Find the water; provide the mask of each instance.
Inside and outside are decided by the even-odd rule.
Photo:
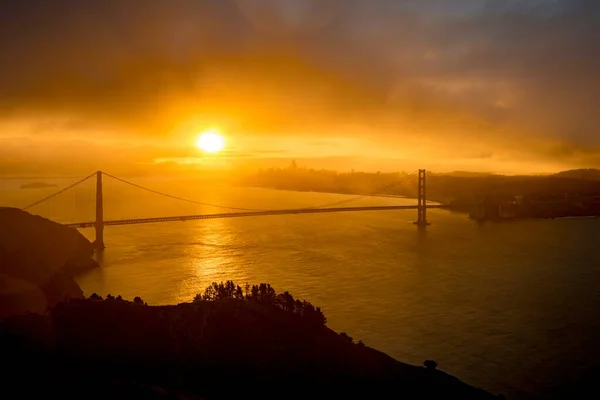
[[[212,282],[232,279],[239,284],[269,282],[279,291],[286,290],[323,308],[330,326],[404,361],[420,365],[425,359],[435,359],[442,369],[474,385],[518,399],[533,393],[549,395],[598,369],[600,352],[595,340],[600,332],[600,252],[596,249],[600,230],[599,219],[525,220],[480,225],[461,215],[433,209],[428,216],[433,225],[421,231],[412,224],[417,211],[395,211],[256,217],[108,227],[105,232],[107,248],[100,260],[102,267],[77,278],[85,294],[119,294],[130,299],[138,295],[150,304],[173,304],[188,301]],[[151,180],[139,183],[204,201],[253,208],[285,208],[314,205],[348,198],[343,195],[278,191]],[[107,219],[118,217],[176,215],[198,212],[223,212],[214,208],[185,204],[151,195],[143,196],[137,191],[111,191],[108,183],[105,189]],[[21,205],[54,189],[33,191],[17,190],[5,185],[0,195],[3,204]],[[356,205],[414,204],[414,200],[387,198],[367,198]],[[87,208],[93,216],[93,192],[88,198]],[[83,229],[82,233],[93,240],[93,229]]]

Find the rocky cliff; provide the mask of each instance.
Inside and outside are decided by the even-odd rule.
[[[92,258],[93,248],[90,242],[77,231],[46,219],[16,208],[0,207],[0,317],[28,311],[42,312],[64,299],[82,297],[83,293],[71,276],[74,272],[99,266]]]

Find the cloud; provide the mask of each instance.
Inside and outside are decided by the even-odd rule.
[[[109,126],[100,137],[128,135],[132,138],[166,139],[193,125],[220,123],[247,135],[294,136],[309,138],[354,136],[372,140],[386,149],[408,143],[424,155],[462,158],[464,153],[527,158],[545,157],[596,162],[583,151],[568,153],[541,151],[535,146],[544,141],[596,152],[600,142],[596,118],[600,111],[600,78],[600,2],[593,0],[407,0],[403,1],[313,0],[181,0],[174,2],[147,0],[141,5],[117,0],[25,0],[0,4],[0,54],[7,55],[0,64],[0,119],[37,119],[32,135],[60,136],[64,133]],[[66,118],[58,125],[43,121],[56,115]],[[442,146],[458,149],[455,153],[439,150]],[[516,140],[524,149],[514,150]]]

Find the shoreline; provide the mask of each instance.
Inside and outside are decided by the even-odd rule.
[[[572,215],[550,216],[519,216],[508,218],[479,218],[471,217],[470,212],[463,207],[458,206],[453,209],[450,204],[449,207],[440,208],[453,213],[466,214],[469,219],[479,223],[488,222],[500,222],[520,220],[537,220],[542,219],[546,220],[565,219],[587,219],[600,218],[600,214],[586,215]],[[309,193],[336,194],[340,195],[372,197],[393,198],[412,200],[419,200],[415,197],[399,195],[385,194],[363,194],[313,190],[291,189],[282,189],[274,187],[247,185],[240,185],[240,187],[247,187],[281,191]],[[444,205],[444,200],[428,198],[428,202],[438,205]]]
[[[89,297],[60,303],[44,314],[23,314],[0,321],[1,348],[9,365],[20,366],[10,371],[16,375],[8,381],[15,382],[26,373],[32,379],[44,382],[45,395],[62,394],[70,387],[76,395],[80,390],[80,385],[70,386],[65,383],[74,376],[86,388],[109,392],[106,397],[118,397],[124,390],[111,384],[117,381],[128,387],[139,386],[157,388],[162,394],[179,393],[183,399],[201,398],[215,400],[236,398],[274,382],[280,382],[283,386],[300,387],[302,398],[323,390],[350,395],[361,389],[368,389],[372,393],[386,393],[399,386],[405,394],[421,393],[424,398],[441,398],[445,393],[457,398],[477,400],[492,400],[500,397],[482,388],[471,385],[437,367],[437,362],[428,359],[421,365],[408,364],[326,326],[326,319],[320,309],[287,293],[275,295],[294,301],[305,309],[300,313],[259,295],[243,295],[240,286],[231,294],[207,291],[190,302],[166,306],[149,305],[138,297],[131,301],[109,295],[104,298],[95,294]],[[225,394],[221,389],[233,380],[239,385]],[[265,399],[276,399],[279,395],[276,391],[262,394]],[[135,398],[158,398],[139,395],[143,392],[128,390]],[[29,364],[27,371],[16,361],[26,358]],[[315,372],[306,374],[306,364]],[[49,384],[55,384],[54,390],[48,390]],[[260,284],[264,292],[268,284]],[[154,334],[146,335],[150,328]]]
[[[284,189],[273,187],[264,186],[248,185],[235,185],[241,187],[246,187],[280,191],[298,192],[305,193],[311,193],[332,194],[352,196],[376,197],[393,198],[412,200],[418,200],[417,197],[398,195],[388,194],[367,194],[353,193],[343,192],[327,191],[313,190],[291,189]],[[428,201],[439,204],[443,204],[441,202],[429,198]]]
[[[0,208],[0,250],[8,249],[12,266],[1,266],[0,273],[16,279],[2,281],[6,288],[0,302],[0,349],[7,365],[15,365],[8,376],[9,390],[23,394],[22,377],[39,384],[46,397],[74,398],[88,392],[102,395],[93,398],[168,398],[224,400],[243,396],[277,382],[285,386],[302,388],[302,395],[331,391],[351,395],[361,388],[386,392],[401,385],[406,393],[423,393],[425,398],[437,398],[449,392],[457,398],[477,400],[492,400],[497,396],[438,369],[436,361],[426,360],[421,366],[405,363],[327,326],[327,319],[320,307],[285,292],[277,293],[269,283],[256,284],[246,290],[230,281],[212,284],[203,291],[199,288],[191,302],[168,305],[149,305],[138,296],[131,301],[108,294],[104,298],[95,293],[87,297],[74,279],[73,271],[85,266],[98,265],[93,261],[91,242],[75,230],[19,209]],[[260,394],[266,400],[281,397],[278,391]],[[147,391],[156,389],[167,396],[149,396]],[[223,388],[235,381],[236,387],[224,393]],[[25,393],[25,397],[40,397],[37,393]],[[41,241],[52,244],[48,246],[35,245]]]

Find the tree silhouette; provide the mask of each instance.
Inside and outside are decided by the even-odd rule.
[[[339,334],[342,339],[348,343],[352,344],[353,342],[353,338],[348,335],[344,332],[342,332]]]
[[[293,313],[295,309],[295,301],[293,297],[290,293],[286,291],[286,292],[277,295],[276,302],[277,306],[285,311]]]
[[[242,289],[239,285],[235,285],[233,281],[228,281],[224,283],[223,282],[219,283],[213,282],[210,286],[206,288],[204,294],[201,295],[199,294],[194,297],[194,302],[205,301],[223,300],[230,299],[244,299],[245,297]]]
[[[258,296],[259,290],[257,285],[252,285],[251,291],[250,294],[249,299],[253,299],[258,300]]]
[[[432,360],[425,360],[423,364],[427,369],[435,370],[437,368],[438,364],[436,361]]]
[[[101,296],[96,293],[93,293],[90,297],[91,300],[96,300],[98,301],[103,300]]]
[[[254,285],[248,290],[249,286],[247,283],[245,293],[239,285],[235,285],[233,281],[229,281],[218,283],[214,282],[206,288],[203,294],[198,294],[194,297],[193,302],[214,301],[225,300],[229,299],[240,300],[254,301],[264,305],[277,308],[301,318],[308,324],[314,326],[324,326],[327,320],[320,308],[313,306],[310,302],[297,300],[287,291],[280,294],[277,294],[274,288],[268,283],[261,283],[258,285]]]

